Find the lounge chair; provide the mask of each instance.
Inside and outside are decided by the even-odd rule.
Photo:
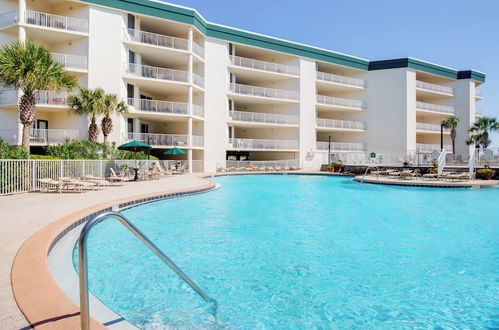
[[[121,182],[125,182],[129,181],[129,179],[121,176],[118,176],[113,168],[110,168],[110,173],[112,174],[104,179],[114,182],[114,181]]]
[[[95,183],[98,187],[105,186],[113,186],[113,183],[109,181],[99,177],[97,177],[90,175],[85,175],[82,180],[85,181]]]
[[[288,166],[284,166],[283,169],[285,171],[290,171],[290,167]]]
[[[290,169],[294,171],[295,170],[299,170],[299,168],[294,166],[291,166]]]
[[[472,179],[472,174],[467,172],[463,172],[465,173],[458,173],[450,174],[445,177],[446,180],[453,181],[467,181]]]
[[[86,188],[93,190],[98,186],[94,183],[86,181],[82,181],[74,178],[66,177],[61,177],[60,179],[63,183],[65,187],[70,188],[68,187],[73,187],[74,191],[79,191],[81,192]]]
[[[280,166],[276,166],[275,170],[278,171],[282,171],[282,167]]]
[[[404,170],[400,172],[399,176],[404,179],[412,179],[415,175],[414,171],[412,170]]]
[[[42,194],[45,190],[45,192],[49,192],[51,190],[57,191],[61,194],[64,185],[63,182],[49,178],[43,178],[37,180],[40,184],[40,191]]]

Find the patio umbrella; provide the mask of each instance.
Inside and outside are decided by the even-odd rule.
[[[175,155],[186,154],[187,152],[183,150],[176,147],[174,148],[164,152],[164,154],[171,155]]]
[[[123,150],[135,152],[135,153],[143,151],[147,151],[149,152],[152,147],[150,145],[140,141],[132,141],[125,144],[121,145],[117,147],[119,150]],[[134,170],[135,172],[134,181],[138,181],[138,175],[137,160],[135,156],[135,166]]]

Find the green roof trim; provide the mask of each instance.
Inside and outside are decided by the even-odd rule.
[[[465,71],[460,71],[419,60],[411,58],[402,58],[398,59],[373,61],[369,62],[369,70],[381,70],[399,68],[408,68],[453,79],[470,79],[485,83],[485,75],[486,74],[471,70]]]
[[[459,71],[411,58],[407,58],[378,61],[370,61],[347,55],[279,39],[223,26],[208,22],[194,10],[165,3],[143,0],[81,0],[84,2],[113,8],[129,12],[161,18],[195,26],[199,31],[207,36],[248,45],[286,53],[363,70],[380,70],[405,67],[454,79],[472,79],[481,82],[485,82],[485,74],[473,70]]]

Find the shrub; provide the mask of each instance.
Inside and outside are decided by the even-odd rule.
[[[11,146],[2,139],[0,137],[0,159],[26,159],[28,158],[28,154],[26,150],[26,149],[21,146]]]
[[[118,150],[115,143],[109,144],[87,141],[70,141],[56,145],[47,146],[46,151],[48,156],[60,159],[115,159],[119,160],[140,159],[147,159],[148,157],[147,153],[143,152],[133,152]],[[150,155],[150,160],[157,160],[158,158]]]
[[[47,155],[43,155],[31,154],[29,158],[31,159],[40,160],[60,160],[61,158],[51,156]]]
[[[488,168],[483,168],[485,169],[479,169],[476,171],[477,177],[481,178],[485,180],[489,180],[495,177],[496,171],[492,169]]]

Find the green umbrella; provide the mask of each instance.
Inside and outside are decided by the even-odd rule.
[[[120,150],[124,150],[136,152],[147,150],[150,150],[152,147],[149,145],[143,142],[139,141],[132,141],[125,144],[121,145],[117,147]]]
[[[186,151],[183,150],[176,147],[174,148],[164,152],[164,154],[171,155],[175,155],[186,154]]]

